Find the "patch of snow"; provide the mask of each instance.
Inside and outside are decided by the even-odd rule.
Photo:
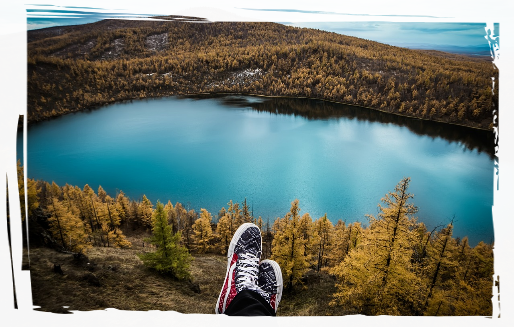
[[[152,51],[162,51],[166,49],[168,45],[168,33],[160,33],[162,34],[152,35],[146,38],[145,43],[147,50]]]

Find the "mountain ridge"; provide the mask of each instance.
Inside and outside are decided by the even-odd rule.
[[[142,18],[112,18],[89,24],[57,27],[18,33],[0,37],[0,64],[4,70],[0,78],[0,91],[5,97],[0,103],[0,134],[8,133],[33,122],[118,101],[146,97],[196,93],[240,93],[273,96],[308,97],[368,107],[391,113],[514,134],[514,64],[490,62],[477,58],[407,49],[324,31],[293,27],[257,19],[244,17],[217,8],[201,7],[182,10],[171,15]]]

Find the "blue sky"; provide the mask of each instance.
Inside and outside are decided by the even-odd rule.
[[[363,38],[389,44],[403,46],[427,44],[441,45],[470,46],[493,44],[514,47],[514,0],[345,0],[339,1],[329,0],[313,1],[265,0],[261,1],[249,0],[230,1],[226,0],[207,1],[201,0],[188,1],[180,0],[48,0],[18,0],[12,1],[0,0],[0,34],[7,34],[27,30],[60,25],[71,25],[88,23],[112,17],[164,16],[189,7],[206,6],[220,8],[244,16],[262,19],[293,26],[314,28]]]

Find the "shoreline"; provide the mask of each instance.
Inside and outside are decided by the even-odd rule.
[[[481,131],[495,133],[495,129],[499,126],[497,121],[495,125],[492,130],[457,123],[434,120],[411,116],[399,113],[391,112],[375,108],[363,106],[331,100],[301,96],[269,95],[249,93],[239,92],[197,92],[193,93],[182,93],[158,96],[152,96],[140,98],[129,99],[111,102],[104,104],[69,112],[35,121],[27,121],[27,128],[31,125],[65,116],[69,114],[91,111],[110,105],[134,101],[146,99],[154,99],[178,96],[188,97],[200,95],[214,97],[218,95],[223,96],[237,95],[267,98],[301,99],[313,100],[326,102],[366,109],[408,118],[456,126],[468,128]],[[22,121],[22,125],[18,124],[18,131],[24,126]]]

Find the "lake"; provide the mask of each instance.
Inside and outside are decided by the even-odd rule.
[[[419,207],[418,218],[430,228],[447,223],[454,217],[454,237],[468,236],[473,246],[481,240],[492,242],[494,238],[492,217],[494,164],[493,155],[493,133],[468,128],[401,117],[363,108],[305,99],[264,98],[245,96],[181,98],[176,97],[142,100],[110,105],[96,110],[68,115],[29,126],[27,136],[28,177],[56,183],[62,187],[65,183],[82,187],[87,183],[97,191],[99,184],[113,197],[120,189],[132,199],[140,199],[144,193],[152,202],[180,202],[191,209],[205,208],[214,215],[231,200],[241,203],[246,197],[255,217],[273,220],[286,214],[293,200],[299,198],[301,214],[308,212],[314,220],[325,214],[333,223],[338,220],[367,222],[365,214],[377,215],[380,199],[404,177],[411,177],[409,192],[415,195],[412,202]]]

